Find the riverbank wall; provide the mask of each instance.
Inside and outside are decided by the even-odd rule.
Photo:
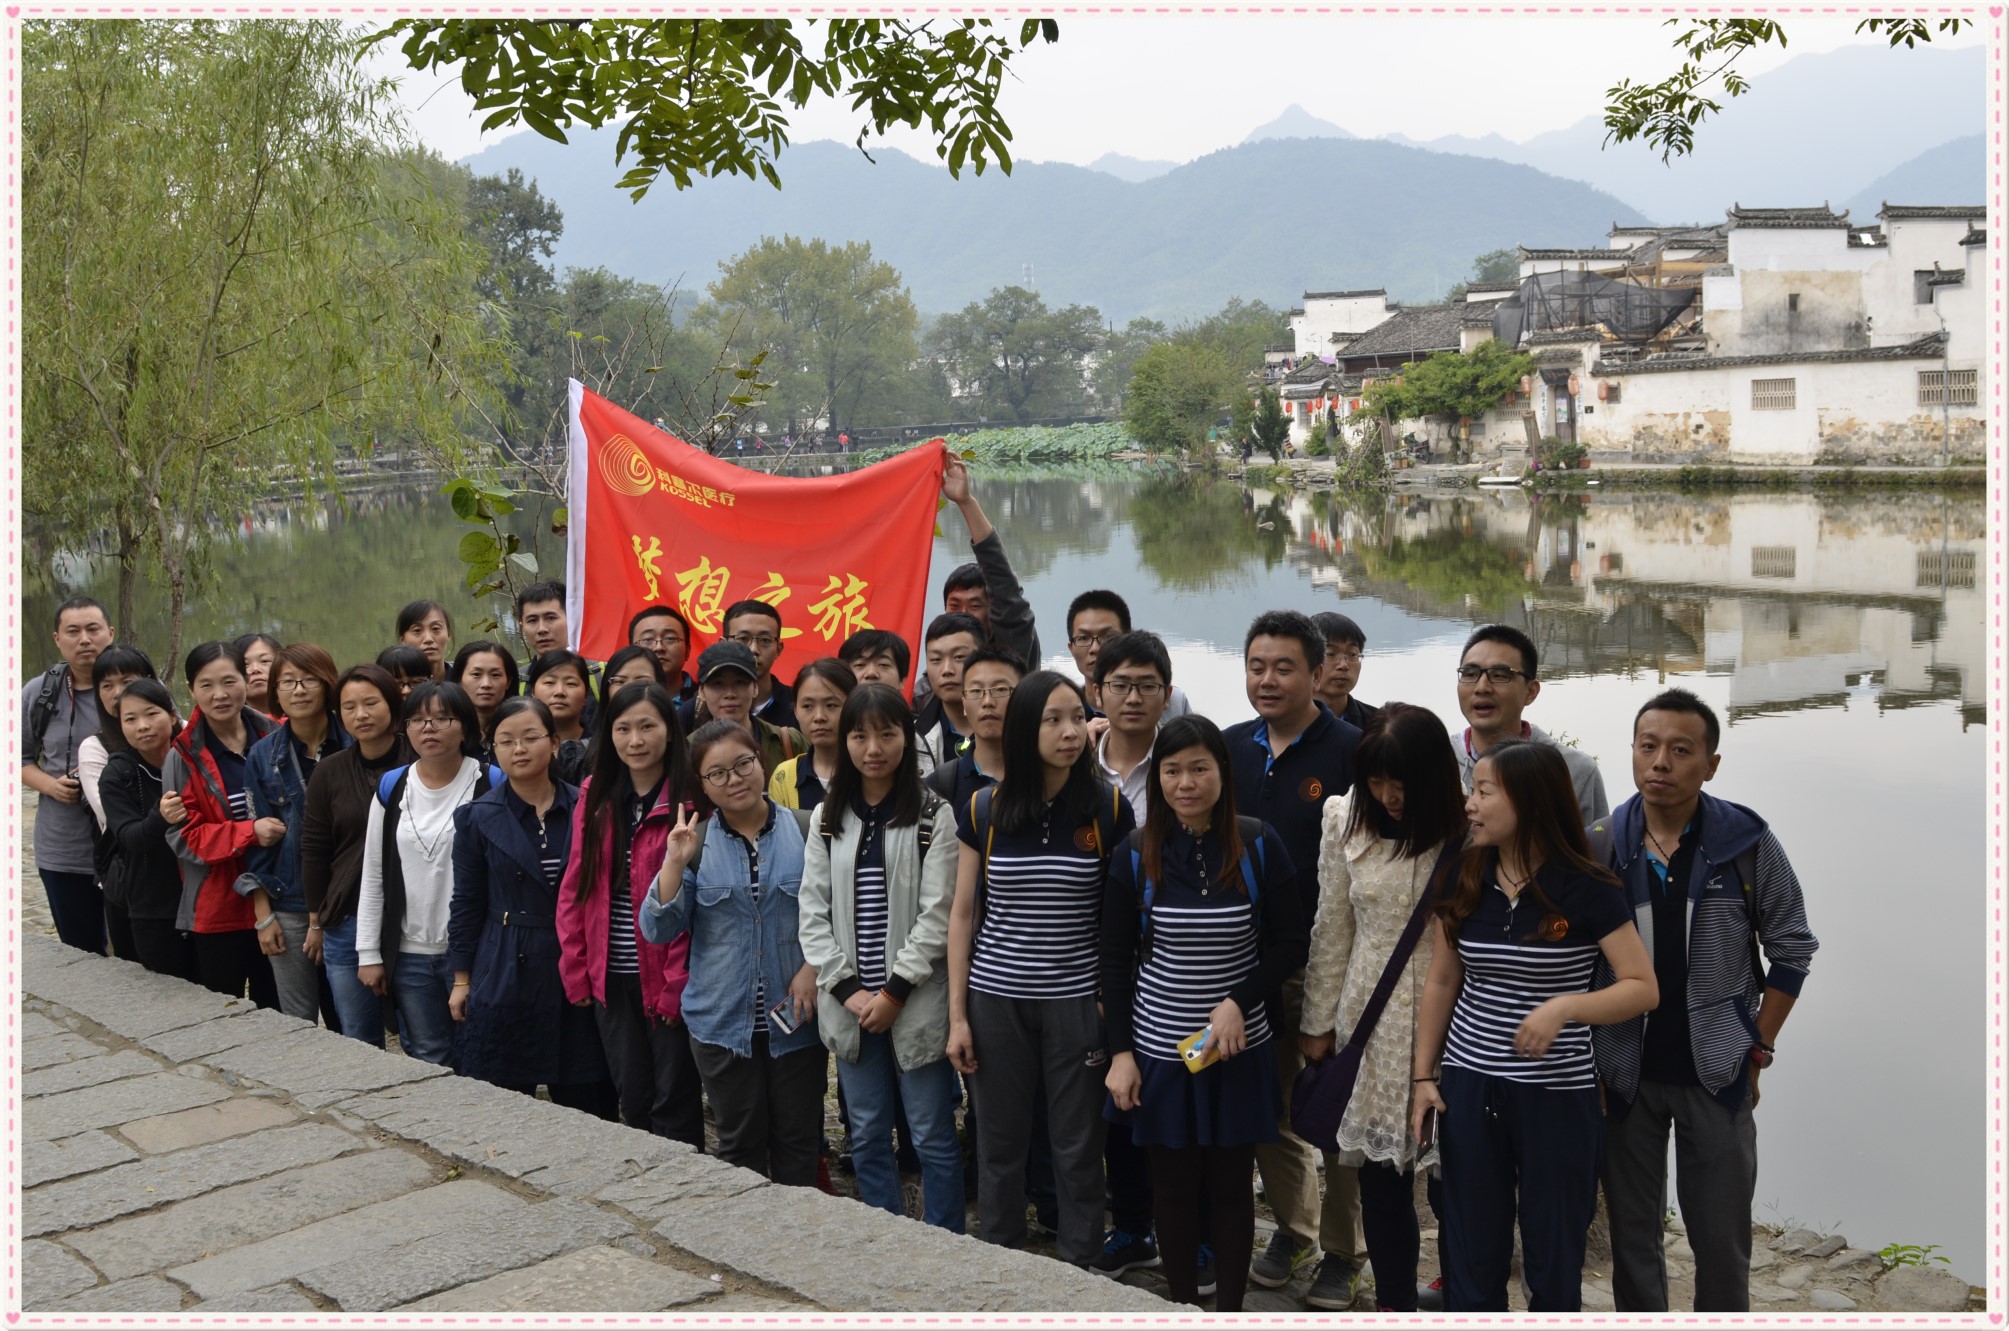
[[[1482,481],[1507,477],[1536,492],[1576,492],[1590,489],[1635,492],[1758,489],[1797,491],[1885,490],[1984,491],[1988,472],[1981,466],[1702,466],[1679,464],[1597,463],[1568,471],[1503,471],[1508,464],[1491,461],[1465,464],[1428,464],[1389,470],[1374,489],[1396,491],[1442,491],[1479,489]],[[1222,474],[1240,483],[1304,490],[1337,489],[1349,485],[1331,458],[1292,458],[1279,462],[1225,463]]]

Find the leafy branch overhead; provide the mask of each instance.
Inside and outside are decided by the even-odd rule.
[[[1723,109],[1716,92],[1730,99],[1744,95],[1752,85],[1734,66],[1751,50],[1775,44],[1782,50],[1787,47],[1787,34],[1780,23],[1767,19],[1705,19],[1673,18],[1665,25],[1681,29],[1673,44],[1686,58],[1677,72],[1656,83],[1637,83],[1627,78],[1607,90],[1605,145],[1643,140],[1661,154],[1663,162],[1693,153],[1697,126]],[[1855,31],[1884,36],[1891,47],[1929,44],[1936,34],[1951,37],[1973,21],[1961,18],[1892,17],[1864,19]]]
[[[414,70],[459,67],[462,85],[486,115],[483,130],[521,123],[562,144],[574,124],[594,128],[621,120],[616,160],[630,164],[619,184],[639,200],[664,173],[682,190],[698,177],[741,175],[781,186],[774,162],[789,140],[788,108],[801,109],[818,97],[845,98],[861,118],[857,146],[897,125],[928,129],[952,176],[996,164],[1009,174],[1011,133],[996,104],[1010,60],[1036,41],[1057,42],[1059,25],[1051,19],[1025,19],[1012,35],[986,19],[912,21],[868,18],[793,21],[782,19],[555,20],[401,19],[369,38],[371,45],[395,37]]]

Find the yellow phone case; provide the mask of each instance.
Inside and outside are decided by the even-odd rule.
[[[1197,1073],[1219,1060],[1219,1046],[1212,1041],[1213,1032],[1210,1025],[1185,1038],[1177,1046],[1183,1062],[1189,1072]]]

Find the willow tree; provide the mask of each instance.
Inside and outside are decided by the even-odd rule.
[[[182,609],[203,584],[213,541],[280,474],[332,486],[337,455],[395,443],[456,459],[463,444],[456,418],[468,385],[488,382],[492,341],[482,336],[473,284],[487,257],[467,240],[456,207],[432,193],[427,172],[406,148],[388,85],[357,72],[353,39],[333,22],[161,22],[78,20],[23,25],[24,510],[78,539],[108,531],[119,563],[118,623],[130,633],[141,576],[156,578],[168,597],[167,661],[179,656]]]

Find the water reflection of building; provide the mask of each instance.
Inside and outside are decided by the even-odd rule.
[[[1873,696],[1880,708],[1956,700],[1965,724],[1984,720],[1986,664],[1981,578],[1986,551],[1981,503],[1933,496],[1636,496],[1538,501],[1517,493],[1453,499],[1394,499],[1385,509],[1351,508],[1327,495],[1291,498],[1289,561],[1345,596],[1369,596],[1421,614],[1476,624],[1496,620],[1520,624],[1538,642],[1547,676],[1645,671],[1661,678],[1697,671],[1730,675],[1733,714],[1835,705],[1850,696]]]

